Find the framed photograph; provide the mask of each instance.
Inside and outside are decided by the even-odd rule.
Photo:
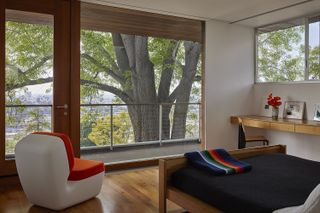
[[[315,105],[314,120],[316,121],[320,121],[320,103],[319,103]]]
[[[294,101],[286,101],[284,106],[283,117],[283,118],[292,119],[298,119],[302,120],[303,118],[305,103],[306,102]]]

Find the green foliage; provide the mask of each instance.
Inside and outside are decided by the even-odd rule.
[[[309,55],[309,78],[313,80],[320,80],[320,46],[317,46],[310,50]]]
[[[52,76],[52,70],[53,62],[52,58],[53,52],[53,27],[51,26],[34,24],[21,23],[9,21],[6,22],[6,83],[7,89],[14,85],[41,78],[39,77],[47,77]]]
[[[26,130],[25,130],[27,134],[34,132],[50,131],[51,126],[50,124],[43,115],[43,112],[38,108],[36,108],[28,113],[28,119],[29,117],[28,124]]]
[[[80,129],[80,143],[81,147],[90,146],[96,146],[96,144],[91,141],[88,137],[92,130],[92,125],[95,124],[97,118],[101,116],[99,112],[92,108],[82,108],[81,110]]]
[[[187,116],[186,131],[186,138],[197,138],[199,135],[199,114],[196,113],[192,111],[190,111]]]
[[[28,85],[40,84],[39,79],[52,77],[53,57],[53,27],[46,25],[20,23],[9,21],[6,24],[6,104],[13,105],[25,104],[19,98],[22,93],[28,93]],[[128,91],[132,89],[132,70],[126,70],[122,72],[125,82],[120,84],[114,77],[110,75],[110,70],[116,73],[119,72],[119,63],[116,59],[115,46],[114,46],[111,33],[85,30],[81,30],[81,79],[103,84],[114,87],[122,91]],[[185,55],[183,41],[178,41],[169,39],[148,37],[148,52],[150,59],[154,66],[156,86],[158,88],[162,72],[167,68],[172,68],[174,71],[170,87],[171,93],[178,84],[181,78],[185,64]],[[6,118],[6,122],[7,126],[23,127],[24,131],[19,132],[12,137],[8,137],[6,145],[8,150],[12,151],[16,142],[27,133],[34,131],[42,131],[47,129],[51,126],[46,119],[41,117],[39,109],[28,111],[23,107],[13,109],[9,109]],[[93,110],[83,110],[81,117],[81,146],[96,145],[105,145],[110,143],[110,115],[101,119],[101,114]],[[124,112],[114,115],[114,144],[120,144],[127,143],[134,140],[132,125],[128,113]],[[96,103],[103,98],[104,92],[91,85],[81,85],[81,103]],[[168,52],[168,48],[176,45],[178,44],[177,54],[175,63],[169,67],[164,62],[173,56]],[[195,98],[199,97],[200,87],[200,83],[196,82],[192,91]],[[112,103],[124,103],[119,97],[115,97]],[[198,70],[198,75],[201,75],[201,64]],[[27,119],[20,115],[28,113]],[[52,92],[52,87],[45,91],[46,92]]]
[[[133,141],[132,127],[129,115],[127,112],[122,112],[118,114],[113,116],[113,144],[127,144],[129,140],[130,141]],[[94,125],[93,123],[92,131],[89,135],[88,138],[98,146],[105,145],[110,145],[111,143],[111,127],[110,116],[106,116],[106,117],[98,119]]]
[[[276,82],[304,80],[304,26],[298,26],[291,28],[259,34],[258,39],[258,76],[259,81],[266,82]]]
[[[108,71],[114,67],[115,56],[114,47],[112,42],[112,38],[111,33],[99,32],[95,31],[81,30],[81,67],[80,78],[88,80],[95,82],[100,83],[108,82],[108,84],[114,86],[119,87],[119,83],[109,76]],[[90,86],[81,85],[81,103],[90,103],[89,99],[90,100],[96,99],[100,97],[101,93],[97,88]]]
[[[37,131],[50,131],[51,127],[51,123],[43,116],[43,112],[40,108],[36,108],[32,110],[28,109],[24,107],[8,107],[6,111],[6,126],[8,127],[21,129],[18,133],[12,134],[6,134],[6,153],[13,153],[14,151],[15,144],[25,136],[33,132]]]
[[[10,21],[6,21],[6,45],[5,49],[6,53],[6,80],[6,105],[19,105],[24,104],[19,97],[24,93],[28,93],[28,88],[22,85],[27,85],[33,80],[37,80],[40,78],[47,78],[52,76],[53,56],[53,26],[33,24],[21,23]],[[34,131],[41,131],[50,129],[50,124],[44,117],[43,118],[39,108],[28,112],[25,107],[8,107],[6,110],[6,126],[13,128],[23,129],[13,135],[8,133],[6,137],[6,153],[13,153],[15,145],[19,140],[27,134]]]

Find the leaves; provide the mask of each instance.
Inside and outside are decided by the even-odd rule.
[[[6,24],[6,85],[12,85],[35,79],[52,76],[53,56],[53,26],[30,24],[7,21]]]
[[[274,82],[293,81],[304,80],[304,26],[297,26],[286,29],[259,34],[257,42],[258,42],[258,70],[257,75],[259,81],[264,82]]]
[[[133,131],[129,115],[127,112],[120,112],[120,113],[113,116],[113,130],[114,128],[113,137],[113,144],[126,144],[130,141],[133,141]],[[111,127],[110,116],[106,116],[106,117],[98,119],[95,124],[94,123],[92,127],[92,131],[89,135],[88,138],[98,146],[105,145],[110,145],[111,141]]]
[[[312,48],[309,53],[309,78],[312,80],[320,80],[320,46],[315,46],[317,47]]]
[[[157,91],[163,79],[167,80],[165,93],[163,101],[175,102],[176,98],[169,99],[170,93],[183,81],[184,86],[191,95],[193,100],[199,100],[201,83],[193,81],[201,80],[201,63],[197,63],[192,69],[186,69],[187,61],[186,57],[187,53],[186,48],[191,49],[200,46],[193,42],[133,35],[123,35],[115,33],[81,30],[81,71],[81,103],[98,103],[105,98],[106,91],[118,95],[112,102],[121,103],[137,103],[146,102],[155,103],[159,101]],[[28,89],[30,85],[34,85],[52,82],[53,54],[53,26],[10,22],[6,22],[6,82],[7,104],[22,103],[20,92],[24,92],[24,96],[29,93]],[[101,114],[88,111],[83,111],[81,119],[81,139],[87,144],[94,142],[98,144],[108,143],[109,138],[100,138],[99,134],[109,136],[104,125],[108,125],[107,117],[101,118]],[[131,119],[141,119],[132,123],[148,122],[152,125],[153,120],[144,112],[131,110],[130,115],[122,113],[115,115],[114,126],[115,130],[114,139],[116,143],[126,140],[133,140]],[[28,115],[35,121],[30,123],[30,129],[39,129],[36,123],[45,125],[36,112]],[[52,87],[43,90],[44,93],[52,92]],[[172,74],[165,76],[169,69]],[[185,74],[192,71],[191,77]],[[197,77],[194,77],[193,73],[197,73]],[[151,115],[156,116],[157,111]]]

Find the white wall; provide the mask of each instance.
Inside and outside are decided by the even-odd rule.
[[[230,124],[230,115],[251,114],[253,108],[252,103],[254,76],[254,33],[253,29],[224,23],[215,21],[208,21],[206,24],[206,64],[205,82],[206,116],[206,148],[213,148],[222,147],[228,149],[233,149],[237,147],[238,130],[237,126]]]
[[[275,95],[282,97],[283,101],[287,100],[300,101],[306,101],[306,109],[305,118],[311,120],[313,119],[314,109],[315,103],[320,103],[320,83],[299,83],[297,84],[258,84],[254,85],[254,100],[256,100],[254,107],[254,114],[261,115],[265,114],[263,107],[265,100],[266,96],[271,92]],[[283,144],[287,145],[288,153],[294,155],[301,157],[310,159],[320,161],[320,137],[316,136],[275,131],[266,131],[267,136],[272,144]],[[283,108],[283,104],[279,111],[282,116]]]
[[[263,109],[267,96],[271,92],[282,97],[284,101],[289,100],[306,101],[306,119],[313,120],[314,103],[320,103],[320,83],[282,84],[254,84],[254,33],[252,29],[247,28],[215,21],[210,21],[206,23],[206,75],[205,80],[206,112],[206,148],[213,148],[222,147],[228,149],[233,149],[237,147],[238,130],[236,125],[231,125],[229,119],[230,115],[248,114],[265,115],[269,113]],[[248,132],[259,133],[266,134],[272,144],[283,144],[287,145],[288,153],[294,155],[309,159],[320,161],[320,137],[309,135],[251,128]],[[282,106],[279,111],[282,113]]]

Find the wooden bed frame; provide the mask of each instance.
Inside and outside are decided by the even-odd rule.
[[[167,199],[173,202],[182,207],[188,211],[192,212],[215,213],[221,213],[222,211],[192,196],[185,193],[170,185],[170,178],[172,173],[177,170],[187,165],[187,159],[184,157],[178,157],[174,158],[163,159],[159,160],[159,213],[167,213]],[[234,158],[240,159],[263,154],[272,153],[286,153],[286,146],[282,145],[273,145],[275,146],[270,146],[247,148],[238,150],[234,150],[229,152]]]

